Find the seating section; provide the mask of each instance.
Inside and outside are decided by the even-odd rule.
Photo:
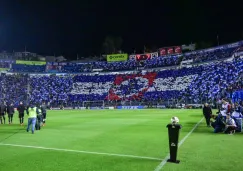
[[[182,59],[182,57],[180,56],[170,56],[168,57],[161,57],[149,60],[148,59],[145,63],[145,68],[155,68],[159,67],[174,66],[179,65]]]
[[[72,85],[73,81],[71,76],[46,76],[36,75],[32,75],[30,78],[30,91],[31,97],[30,95],[29,101],[30,101],[34,103],[40,103],[44,101],[47,102],[51,103],[55,106],[61,103],[66,103],[69,101],[68,94],[72,89]]]
[[[201,52],[201,51],[194,53],[196,54],[185,55],[184,60],[193,60],[195,64],[196,63],[209,61],[222,59],[231,57],[233,52],[234,52],[235,48],[228,48],[230,49],[225,49],[221,50],[221,49],[208,52]]]
[[[143,67],[147,69],[152,68],[167,67],[172,66],[176,66],[180,65],[181,61],[191,60],[195,63],[207,62],[209,61],[222,59],[231,57],[232,56],[234,52],[236,52],[237,48],[229,48],[225,49],[221,49],[209,51],[197,51],[187,54],[184,55],[184,57],[180,56],[173,56],[161,57],[155,58],[141,62],[139,62],[132,60],[127,61],[123,62],[111,62],[113,63],[105,62],[99,62],[81,63],[77,64],[73,63],[71,64],[65,65],[57,69],[57,72],[68,73],[72,73],[91,72],[95,69],[99,69],[103,71],[128,71],[135,70],[139,67]],[[17,64],[13,64],[12,69],[13,72],[32,72],[30,73],[37,72],[41,73],[46,72],[46,67],[46,66]],[[52,67],[47,67],[48,68],[54,68]]]
[[[72,63],[71,65],[67,65],[63,66],[64,67],[60,70],[63,72],[66,73],[74,73],[87,72],[91,72],[92,70],[92,65],[88,63],[84,64],[78,64]]]
[[[82,64],[71,63],[56,67],[47,67],[44,65],[31,65],[15,64],[11,63],[12,67],[12,71],[23,74],[12,74],[9,73],[0,75],[0,97],[2,101],[10,101],[18,103],[20,101],[28,101],[36,103],[47,102],[53,106],[57,106],[63,104],[70,106],[74,104],[81,104],[85,101],[105,101],[109,102],[134,101],[142,102],[174,100],[178,103],[193,103],[214,102],[218,99],[224,97],[230,97],[234,96],[234,100],[241,99],[242,94],[233,92],[243,89],[243,61],[240,57],[242,50],[242,46],[232,46],[227,45],[227,48],[218,48],[192,52],[185,54],[184,59],[180,56],[171,56],[154,58],[143,62],[130,61],[109,63],[105,62],[93,62]],[[195,63],[227,58],[233,55],[234,59],[223,62],[218,61],[204,64],[196,65],[178,69],[162,69],[141,72],[135,69],[141,66],[145,69],[176,65],[180,64],[181,60],[193,60]],[[64,74],[34,74],[46,72],[50,68],[57,68]],[[104,71],[115,71],[117,72],[101,73],[102,74],[89,73],[94,69],[101,69]],[[9,63],[5,65],[6,61],[0,61],[0,66],[4,67],[8,67]],[[32,74],[26,75],[21,72],[31,72]],[[87,72],[82,74],[79,72]]]
[[[172,66],[179,65],[181,61],[182,58],[178,56],[174,56],[170,57],[160,57],[153,59],[145,61],[142,63],[134,61],[118,62],[114,62],[110,63],[106,62],[95,62],[83,64],[78,64],[68,65],[64,66],[62,71],[68,73],[88,72],[90,72],[94,69],[101,69],[104,71],[128,71],[138,69],[136,68],[142,66],[145,68],[155,68],[159,67]]]
[[[220,62],[188,68],[165,70],[157,72],[136,73],[132,72],[123,73],[123,74],[112,73],[101,75],[83,75],[79,74],[50,75],[43,75],[38,74],[34,75],[13,74],[1,75],[0,80],[1,86],[0,88],[1,92],[0,99],[6,101],[12,101],[16,102],[23,101],[30,101],[36,103],[40,103],[43,101],[51,103],[54,107],[60,104],[65,104],[70,106],[77,103],[81,104],[85,101],[97,101],[101,100],[110,101],[158,101],[175,100],[179,103],[199,103],[213,101],[223,97],[232,97],[233,93],[243,87],[242,75],[243,67],[243,60],[238,59],[230,62]]]
[[[44,101],[49,102],[53,105],[64,104],[70,105],[73,103],[88,101],[96,101],[101,100],[114,101],[129,100],[148,101],[161,100],[176,99],[179,101],[190,101],[194,103],[199,103],[202,101],[207,101],[226,96],[231,96],[230,92],[237,89],[236,85],[242,85],[242,82],[239,83],[239,75],[243,68],[243,62],[239,61],[230,63],[229,62],[191,68],[186,68],[178,70],[168,70],[157,72],[152,72],[136,74],[108,75],[99,76],[97,75],[90,76],[84,75],[49,76],[43,75],[31,75],[30,77],[23,75],[2,75],[0,80],[1,82],[1,100],[18,101],[24,101],[28,100],[37,103]]]
[[[196,103],[204,102],[207,101],[214,101],[223,97],[231,97],[232,93],[230,91],[230,87],[235,85],[239,76],[240,71],[241,73],[241,63],[243,62],[222,62],[222,63],[203,66],[203,69],[201,73],[197,75],[197,76],[189,87],[183,92],[183,96],[184,100],[189,101]]]
[[[215,47],[209,49],[205,49],[189,52],[182,54],[162,56],[154,57],[147,60],[141,61],[131,60],[120,62],[112,62],[100,61],[94,62],[76,63],[66,62],[68,63],[63,63],[51,62],[46,65],[33,65],[15,64],[14,60],[11,62],[3,61],[5,60],[0,61],[0,68],[11,68],[12,72],[18,72],[41,73],[45,72],[54,73],[85,73],[92,72],[97,70],[106,72],[119,71],[133,71],[139,68],[147,69],[156,68],[175,66],[179,66],[182,62],[190,60],[193,63],[199,63],[223,59],[233,57],[239,56],[239,54],[243,54],[242,49],[243,41],[238,42],[226,45]],[[13,63],[11,67],[10,63]]]
[[[77,102],[90,101],[94,101],[103,100],[107,97],[109,90],[112,85],[114,81],[115,76],[111,75],[99,76],[85,76],[77,75],[73,77],[73,83],[71,86],[72,89],[69,93],[68,91],[70,101],[77,103]]]
[[[44,65],[33,65],[17,64],[13,64],[12,66],[12,70],[10,71],[17,72],[27,72],[34,73],[38,72],[36,73],[41,73],[45,72],[45,70],[46,66]]]
[[[11,62],[9,61],[0,61],[0,68],[10,68],[11,64]]]
[[[29,80],[27,75],[23,75],[15,74],[8,75],[2,74],[0,78],[1,87],[0,88],[1,92],[0,95],[1,101],[9,102],[10,103],[19,104],[20,101],[26,101],[29,97],[28,90],[27,92],[28,86],[28,80]]]
[[[117,71],[128,70],[132,70],[136,69],[136,68],[138,65],[139,64],[135,61],[127,61],[123,62],[111,62],[113,63],[105,62],[93,62],[92,64],[92,68],[95,69],[103,69],[105,71]]]

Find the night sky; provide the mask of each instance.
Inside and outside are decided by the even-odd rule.
[[[202,1],[196,0],[181,0],[155,1],[149,0],[145,1],[139,0],[107,1],[97,0],[70,0],[66,1],[62,0],[0,0],[0,50],[15,51],[23,51],[26,45],[27,51],[34,52],[44,55],[63,55],[67,58],[76,58],[76,53],[80,56],[99,55],[101,51],[103,41],[107,35],[121,36],[123,40],[122,50],[131,53],[135,48],[138,52],[143,50],[144,45],[147,47],[160,47],[187,44],[202,41],[210,41],[217,45],[217,33],[221,44],[241,40],[243,35],[242,20],[243,22],[243,14],[242,5],[238,1],[206,0]]]

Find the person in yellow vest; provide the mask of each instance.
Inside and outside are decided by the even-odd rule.
[[[32,105],[28,108],[27,113],[28,117],[28,121],[27,132],[29,132],[30,126],[31,124],[32,128],[32,134],[34,134],[36,122],[37,114],[38,114],[37,107],[36,107],[33,105]]]

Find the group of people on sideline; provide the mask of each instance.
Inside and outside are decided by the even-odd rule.
[[[3,102],[0,106],[0,124],[6,124],[6,113],[8,116],[8,123],[11,124],[13,123],[13,117],[16,109],[18,112],[19,122],[22,127],[24,124],[24,119],[25,113],[26,113],[28,117],[27,132],[29,132],[31,126],[32,126],[31,131],[33,135],[35,130],[40,130],[41,128],[41,126],[45,126],[46,120],[47,107],[45,103],[44,103],[41,105],[35,105],[31,104],[27,106],[24,105],[21,101],[15,110],[13,103],[11,103],[7,105]]]
[[[223,100],[219,101],[219,108],[217,114],[218,115],[214,115],[212,111],[211,107],[209,104],[205,103],[203,109],[203,114],[205,118],[207,126],[209,127],[213,127],[215,133],[222,132],[226,133],[231,135],[238,131],[240,132],[241,131],[242,123],[241,125],[242,118],[241,120],[243,110],[243,106],[238,103],[232,104],[227,100],[225,99],[221,99]]]

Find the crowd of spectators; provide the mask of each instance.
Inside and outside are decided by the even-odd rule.
[[[11,64],[11,62],[4,61],[0,61],[0,68],[10,68]]]
[[[110,62],[102,61],[83,63],[67,63],[64,65],[56,65],[56,63],[52,65],[46,64],[48,65],[34,65],[16,64],[12,62],[0,61],[0,68],[10,68],[12,72],[20,72],[39,73],[50,72],[73,73],[84,73],[91,72],[96,70],[109,72],[112,71],[133,71],[139,68],[147,69],[152,68],[166,67],[173,66],[177,66],[181,64],[181,61],[193,60],[193,63],[198,63],[216,60],[228,58],[237,52],[241,51],[242,47],[236,46],[238,47],[233,47],[217,49],[212,48],[212,49],[201,50],[183,54],[181,55],[177,55],[167,56],[152,58],[148,60],[140,61],[132,60],[117,62]]]
[[[29,80],[28,75],[18,74],[12,74],[8,75],[4,74],[1,74],[0,79],[0,98],[2,102],[4,101],[10,103],[19,104],[20,101],[24,101],[29,98],[28,97],[29,95],[27,90],[28,88],[28,82]]]
[[[41,73],[45,72],[46,66],[44,65],[34,65],[18,64],[12,64],[12,67],[10,71],[15,72],[20,72],[35,73]]]
[[[228,98],[232,97],[232,93],[233,91],[232,86],[235,86],[236,82],[239,78],[239,74],[241,71],[241,62],[219,62],[221,63],[212,64],[203,66],[203,68],[202,72],[197,74],[197,75],[190,86],[183,92],[183,100],[188,101],[190,101],[194,103],[198,103],[207,101],[214,102],[218,99],[219,99],[223,97],[228,97]]]
[[[73,63],[72,65],[67,65],[63,66],[63,67],[60,71],[60,72],[69,73],[76,73],[87,72],[91,72],[92,70],[92,64],[90,63],[77,64]]]
[[[180,56],[170,56],[168,57],[161,57],[148,60],[144,63],[146,69],[147,68],[156,68],[160,67],[173,66],[179,65],[182,59],[182,57]]]
[[[60,75],[32,74],[35,73],[44,73],[49,69],[44,65],[34,65],[12,64],[11,71],[19,73],[24,72],[28,72],[32,73],[31,75],[21,74],[2,74],[0,77],[0,97],[2,101],[9,101],[17,103],[20,101],[25,101],[37,103],[46,102],[53,106],[57,106],[61,104],[68,106],[76,105],[77,104],[82,105],[84,101],[106,101],[110,103],[126,101],[151,102],[157,102],[173,100],[179,103],[197,103],[210,102],[214,103],[219,99],[223,97],[234,98],[236,101],[242,99],[243,101],[243,95],[234,93],[243,89],[243,60],[235,57],[235,60],[226,62],[213,62],[202,65],[186,67],[187,68],[161,70],[154,72],[139,72],[135,69],[142,66],[144,69],[178,65],[183,60],[188,60],[192,59],[195,63],[223,59],[232,56],[232,52],[239,52],[241,48],[236,48],[231,48],[196,52],[189,55],[185,55],[184,59],[180,56],[161,57],[155,58],[141,62],[136,61],[114,62],[110,63],[106,62],[94,62],[79,64],[64,65],[59,67],[49,67],[50,69],[57,68],[61,72],[67,73]],[[100,69],[104,71],[128,71],[121,73],[109,73],[102,75],[88,74],[81,74],[81,72],[90,72],[95,69]],[[0,67],[9,67],[9,63],[0,62]]]
[[[135,68],[139,65],[138,64],[136,61],[132,61],[128,60],[129,61],[119,62],[93,62],[92,64],[92,68],[95,69],[103,69],[105,71],[117,71],[128,70],[132,70],[137,69]]]
[[[9,74],[2,74],[0,78],[1,85],[0,89],[1,93],[0,98],[5,101],[13,101],[17,103],[20,101],[30,101],[37,103],[44,101],[54,106],[61,104],[69,105],[80,103],[84,101],[96,101],[100,100],[115,101],[131,100],[142,101],[154,101],[177,100],[177,102],[186,103],[192,103],[213,102],[223,97],[232,97],[234,92],[243,89],[243,76],[242,72],[243,68],[243,60],[236,60],[238,61],[226,62],[222,62],[188,68],[166,70],[157,72],[149,73],[110,75],[112,74],[100,75],[37,75]]]
[[[70,73],[82,73],[91,72],[95,70],[110,71],[126,71],[135,70],[140,67],[147,68],[152,68],[163,67],[174,66],[179,65],[182,59],[182,57],[176,56],[172,56],[170,57],[160,57],[144,61],[137,61],[131,60],[119,62],[109,62],[101,61],[97,62],[81,63],[77,63],[79,64],[72,63],[72,65],[66,65],[62,67],[57,69],[59,71],[57,72]],[[25,71],[25,69],[19,69],[19,71]],[[34,71],[38,71],[38,67],[37,69]],[[39,72],[44,72],[44,70],[43,70]],[[15,69],[16,71],[16,66]]]
[[[142,61],[137,61],[131,60],[120,62],[107,62],[103,61],[86,63],[81,63],[69,65],[59,66],[61,67],[57,69],[57,72],[70,73],[92,72],[93,70],[112,71],[126,71],[135,70],[140,67],[147,68],[156,68],[161,67],[176,66],[180,65],[181,61],[184,60],[193,60],[194,63],[206,62],[209,61],[223,59],[232,56],[232,52],[236,49],[234,48],[228,48],[230,49],[225,49],[213,50],[209,52],[202,52],[202,51],[191,53],[190,55],[178,56],[159,57],[148,60]],[[17,64],[13,64],[12,67],[11,71],[16,72],[31,72],[29,73],[37,72],[41,73],[46,72],[46,67],[46,66],[42,65],[31,65]],[[51,67],[47,67],[48,68],[53,68]]]
[[[44,101],[45,102],[50,104],[54,106],[56,106],[59,104],[64,104],[69,102],[68,94],[67,93],[71,91],[72,87],[72,76],[58,76],[52,75],[48,76],[34,75],[30,77],[30,96],[28,100],[34,103],[40,103]]]
[[[207,61],[218,60],[231,57],[233,54],[233,52],[237,49],[235,48],[229,48],[225,49],[219,49],[206,52],[202,51],[198,51],[191,53],[188,55],[184,55],[184,56],[183,60],[193,60],[194,63],[207,62]]]
[[[218,99],[225,97],[231,98],[234,92],[243,89],[243,76],[242,72],[243,68],[243,61],[239,60],[237,61],[213,63],[207,65],[203,65],[195,67],[169,70],[149,73],[120,74],[93,75],[39,75],[39,74],[28,76],[30,75],[14,74],[9,75],[2,74],[0,78],[1,86],[0,88],[1,94],[0,98],[5,101],[10,101],[18,103],[20,101],[30,101],[36,103],[40,103],[44,101],[54,106],[64,104],[67,106],[71,106],[74,104],[81,104],[85,101],[98,101],[102,100],[109,101],[148,101],[162,101],[175,100],[179,103],[191,103],[214,102]]]

